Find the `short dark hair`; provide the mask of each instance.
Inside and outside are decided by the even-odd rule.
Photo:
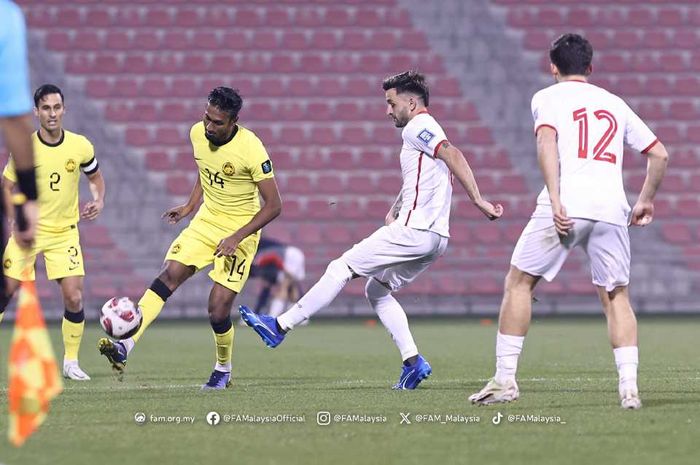
[[[588,74],[592,62],[593,54],[593,50],[591,44],[582,36],[578,34],[568,33],[562,35],[552,43],[549,53],[550,60],[558,69],[561,75],[584,75]]]
[[[35,107],[38,108],[40,100],[41,100],[46,96],[52,94],[59,94],[61,98],[62,103],[65,101],[64,96],[60,88],[55,85],[51,84],[45,84],[36,89],[34,95],[34,99]]]
[[[418,95],[422,100],[426,108],[429,104],[429,91],[428,86],[425,80],[425,76],[415,71],[411,70],[385,78],[382,84],[383,90],[396,89],[397,94],[408,92]]]
[[[237,118],[238,114],[242,107],[243,101],[237,89],[233,89],[229,87],[220,86],[213,89],[208,95],[208,103],[213,106],[226,113],[232,118]]]

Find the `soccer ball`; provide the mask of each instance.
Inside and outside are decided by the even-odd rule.
[[[140,328],[142,321],[142,315],[140,309],[127,297],[115,297],[106,302],[101,309],[100,323],[106,334],[115,339],[125,339],[134,335]]]

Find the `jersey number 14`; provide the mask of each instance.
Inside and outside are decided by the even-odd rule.
[[[592,113],[599,120],[604,120],[608,122],[608,127],[603,135],[596,144],[593,150],[593,159],[610,163],[615,164],[617,158],[615,154],[605,151],[614,138],[618,128],[618,124],[614,116],[606,110],[597,110]],[[588,115],[586,107],[573,111],[573,120],[579,124],[578,158],[586,159],[588,156],[589,146]]]

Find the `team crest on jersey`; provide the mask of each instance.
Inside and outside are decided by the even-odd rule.
[[[234,174],[235,170],[233,164],[229,162],[226,162],[222,167],[222,171],[225,175],[230,176]]]
[[[424,129],[418,134],[418,138],[427,144],[435,137],[435,135],[426,129]]]
[[[174,244],[172,248],[171,249],[171,253],[173,254],[177,254],[181,249],[181,245],[179,244]]]
[[[261,164],[261,167],[264,174],[267,174],[271,172],[272,171],[272,167],[271,162],[269,159],[267,160]]]
[[[3,265],[5,269],[10,269],[12,265],[12,260],[8,258],[9,259],[5,259]]]
[[[68,159],[65,164],[65,168],[67,172],[71,173],[75,171],[77,167],[77,165],[76,161],[72,159]]]

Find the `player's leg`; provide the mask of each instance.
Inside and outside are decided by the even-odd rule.
[[[107,358],[113,369],[120,378],[125,368],[128,356],[149,325],[155,320],[168,299],[177,288],[196,272],[196,268],[171,260],[166,260],[162,269],[158,276],[151,284],[139,301],[138,305],[142,313],[142,322],[140,328],[134,336],[120,341],[113,341],[108,338],[101,338],[98,342],[98,348],[101,354]]]
[[[250,271],[250,266],[257,250],[258,241],[257,237],[249,237],[240,243],[233,256],[227,257],[217,257],[214,261],[214,268],[208,275],[214,282],[209,298],[208,311],[216,348],[216,364],[208,382],[201,387],[204,389],[224,389],[230,385],[231,365],[234,337],[234,330],[231,319],[230,310],[236,295],[241,292],[248,278]]]
[[[641,407],[637,383],[638,354],[637,321],[629,299],[628,287],[630,271],[630,252],[628,231],[626,227],[599,222],[595,225],[585,251],[590,259],[592,278],[593,283],[596,287],[607,319],[609,340],[612,346],[619,378],[618,390],[622,408],[637,409]]]
[[[62,321],[62,334],[64,345],[64,351],[63,373],[64,377],[76,380],[87,380],[91,378],[78,366],[78,354],[84,330],[85,322],[82,299],[84,272],[82,251],[80,245],[78,229],[74,227],[65,231],[43,238],[43,251],[48,279],[56,281],[60,288],[64,305],[64,315]]]
[[[289,246],[285,248],[283,262],[284,272],[278,274],[276,290],[271,301],[268,315],[276,318],[282,314],[289,302],[298,302],[300,295],[296,295],[299,284],[305,277],[305,257],[303,253],[299,248],[293,246]],[[306,319],[303,323],[309,322]]]
[[[58,283],[61,289],[64,305],[64,314],[62,322],[62,332],[64,347],[64,354],[63,371],[64,377],[76,380],[88,380],[91,378],[79,367],[78,360],[79,350],[84,331],[85,321],[82,296],[83,292],[83,276],[70,276],[63,278],[59,278]]]
[[[286,312],[276,318],[265,315],[257,315],[245,306],[240,306],[239,311],[246,324],[255,330],[269,347],[276,347],[283,341],[286,333],[306,320],[314,314],[331,303],[349,281],[357,276],[341,257],[332,261],[328,266],[324,274],[314,286],[297,302]]]
[[[511,265],[504,283],[504,293],[499,313],[499,325],[496,343],[496,370],[493,377],[482,390],[468,397],[471,402],[477,404],[487,404],[514,401],[520,396],[516,380],[518,362],[531,319],[533,291],[542,276],[550,282],[562,267],[571,249],[586,238],[591,225],[584,220],[577,220],[573,231],[565,238],[559,237],[554,227],[553,220],[546,218],[536,218],[530,220],[516,244],[511,261]]]
[[[274,318],[276,318],[284,312],[285,308],[289,301],[288,296],[290,292],[290,288],[292,283],[290,277],[283,273],[282,272],[282,277],[275,286],[273,294],[268,311],[268,315]]]
[[[381,281],[375,277],[371,277],[367,281],[365,288],[365,294],[368,301],[391,336],[400,352],[402,361],[402,371],[398,381],[392,388],[397,389],[415,389],[421,381],[429,376],[432,372],[431,366],[419,353],[411,332],[406,314],[400,304],[393,296],[391,286],[388,282]]]
[[[36,245],[28,254],[20,248],[12,236],[9,237],[3,256],[3,274],[5,283],[4,292],[0,288],[0,323],[2,320],[7,307],[19,288],[23,278],[33,280],[35,279],[35,275],[34,268],[37,251]]]
[[[230,379],[232,367],[232,357],[234,337],[234,328],[232,324],[230,311],[237,293],[215,282],[209,295],[208,308],[209,321],[213,331],[215,345],[216,361],[213,372],[208,382],[201,387],[204,389],[224,389],[230,386]]]
[[[4,275],[4,292],[0,288],[0,322],[2,321],[5,311],[7,307],[19,288],[20,284],[20,281],[9,277]]]

